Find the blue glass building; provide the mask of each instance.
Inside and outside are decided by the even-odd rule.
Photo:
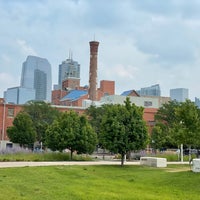
[[[35,98],[35,89],[26,88],[18,87],[14,87],[12,88],[8,88],[6,92],[4,97],[6,100],[6,102],[16,104],[24,104],[28,101],[36,99]]]
[[[138,91],[136,92],[141,96],[161,96],[161,90],[159,84],[156,84],[149,87],[146,87],[142,88]]]
[[[171,100],[176,100],[178,102],[185,102],[187,98],[188,100],[189,96],[189,90],[186,88],[177,88],[173,89],[170,89],[170,96]]]
[[[26,60],[23,64],[22,68],[21,81],[21,86],[22,88],[33,89],[35,90],[35,99],[33,100],[42,100],[46,101],[51,102],[52,79],[51,70],[51,66],[47,59],[34,56],[28,56]]]

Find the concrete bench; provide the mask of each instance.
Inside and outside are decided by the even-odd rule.
[[[167,159],[165,158],[149,157],[141,157],[140,160],[140,165],[144,165],[154,167],[167,167]]]
[[[195,172],[200,172],[200,159],[193,159],[192,162],[192,171]]]

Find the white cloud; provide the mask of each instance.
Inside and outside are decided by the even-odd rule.
[[[4,73],[0,73],[0,97],[3,97],[3,92],[7,90],[7,88],[19,86],[19,77],[11,74],[6,73],[2,72]]]
[[[2,54],[1,57],[1,59],[3,63],[7,63],[7,64],[11,63],[11,59],[8,55],[4,54]]]
[[[115,80],[117,92],[132,89],[137,89],[148,86],[152,84],[160,83],[163,96],[169,95],[169,89],[177,86],[190,88],[192,99],[195,95],[200,97],[199,89],[196,85],[200,71],[199,67],[200,61],[199,57],[200,51],[200,22],[199,1],[177,0],[160,1],[156,0],[142,0],[138,1],[128,0],[124,1],[118,0],[92,0],[60,0],[58,1],[46,0],[27,1],[17,0],[15,1],[0,1],[0,26],[2,27],[0,41],[0,53],[1,57],[0,64],[1,83],[0,88],[5,91],[7,87],[13,87],[12,83],[20,84],[13,77],[20,77],[21,68],[22,64],[28,55],[35,55],[47,58],[52,65],[53,83],[57,83],[58,71],[58,66],[63,60],[67,58],[69,49],[73,50],[73,58],[81,64],[81,81],[84,85],[88,83],[89,59],[89,41],[93,39],[93,34],[100,43],[99,49],[98,66],[98,75],[99,79]],[[9,75],[6,81],[2,78]]]
[[[31,47],[29,46],[25,40],[17,39],[17,41],[16,41],[22,54],[26,56],[29,55],[33,55],[37,56],[37,54],[35,50]]]

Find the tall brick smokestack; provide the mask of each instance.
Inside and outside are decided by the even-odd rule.
[[[89,92],[88,90],[89,98],[90,100],[95,101],[97,100],[97,58],[99,42],[95,41],[91,41],[90,43],[89,41],[90,47],[90,64],[89,81]]]

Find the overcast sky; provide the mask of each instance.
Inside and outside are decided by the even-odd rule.
[[[156,84],[160,84],[162,96],[169,96],[169,90],[173,88],[189,88],[189,98],[193,101],[195,96],[200,98],[200,86],[199,82],[200,72],[200,0],[56,0],[0,0],[0,97],[3,97],[3,92],[8,88],[20,85],[20,81],[22,65],[28,55],[34,55],[48,59],[52,67],[52,78],[53,84],[57,84],[58,80],[58,66],[61,62],[69,57],[69,51],[73,51],[73,59],[81,64],[81,85],[88,85],[89,75],[89,41],[96,40],[100,42],[99,46],[98,63],[98,82],[101,80],[114,80],[116,84],[116,94],[120,94],[124,91],[133,89],[137,90],[143,87],[147,87]]]

